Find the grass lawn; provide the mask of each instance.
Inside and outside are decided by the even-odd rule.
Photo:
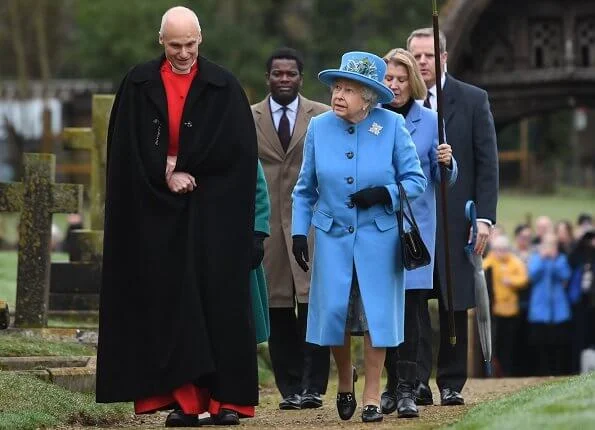
[[[552,429],[592,429],[595,422],[595,372],[587,375],[579,376],[560,381],[527,389],[515,394],[498,400],[481,404],[473,409],[459,422],[449,428],[457,430],[494,429],[502,430],[511,429],[522,429],[526,430],[535,429],[543,430]]]
[[[74,393],[52,384],[46,383],[28,375],[16,375],[12,373],[0,371],[0,430],[8,429],[13,430],[46,428],[60,425],[83,426],[104,426],[116,424],[130,418],[132,414],[132,407],[127,404],[99,405],[95,403],[94,395]]]
[[[95,349],[91,346],[79,343],[56,340],[52,340],[45,338],[11,333],[9,334],[0,332],[0,357],[33,356],[67,356],[71,355],[78,356],[88,356],[95,355]]]
[[[18,256],[17,251],[0,251],[0,300],[7,300],[12,313],[14,310],[16,299],[16,288],[17,268]],[[68,255],[65,253],[52,253],[51,258],[53,262],[59,262],[68,261]]]
[[[573,189],[566,189],[562,188],[556,195],[546,196],[525,193],[517,191],[504,191],[500,193],[498,204],[498,222],[504,226],[507,234],[511,237],[515,226],[520,223],[530,221],[534,222],[537,217],[541,215],[547,215],[555,221],[566,219],[574,224],[579,214],[584,212],[589,213],[595,216],[595,190]]]

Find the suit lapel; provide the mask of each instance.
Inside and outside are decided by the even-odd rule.
[[[257,106],[256,110],[258,117],[256,123],[257,127],[260,129],[265,140],[272,149],[283,159],[285,158],[285,153],[278,137],[277,132],[274,127],[271,110],[270,111],[269,95]]]
[[[456,100],[455,93],[456,88],[451,77],[447,74],[446,76],[445,84],[443,89],[444,101],[443,107],[444,111],[444,122],[446,126],[455,113],[455,107],[454,105]]]
[[[293,132],[287,151],[287,154],[294,149],[305,134],[311,117],[310,113],[313,109],[312,104],[307,101],[300,94],[299,99],[298,111],[297,113],[296,120]]]

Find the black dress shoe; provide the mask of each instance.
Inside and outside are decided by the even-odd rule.
[[[190,415],[184,414],[182,410],[173,410],[167,417],[165,423],[165,427],[195,427],[199,426],[198,415]]]
[[[418,381],[414,391],[416,404],[425,406],[429,405],[433,405],[433,397],[432,392],[428,386],[424,382]]]
[[[374,405],[365,405],[362,411],[362,422],[379,422],[383,420],[383,415],[379,407]]]
[[[381,395],[381,410],[383,414],[390,414],[394,412],[397,408],[397,394],[395,389],[391,389],[387,388]]]
[[[457,391],[449,388],[445,388],[441,390],[441,406],[448,406],[463,405],[465,404],[464,399],[461,394]]]
[[[213,423],[216,425],[226,426],[235,425],[239,425],[240,421],[238,413],[235,411],[227,409],[221,409],[219,413],[213,416]]]
[[[315,392],[305,391],[301,397],[301,408],[304,409],[318,408],[322,407],[323,403],[322,397],[319,393]]]
[[[279,404],[279,409],[284,410],[297,410],[301,409],[301,396],[298,394],[291,394],[293,395],[286,396]]]
[[[357,403],[355,397],[355,383],[357,379],[357,375],[355,367],[353,368],[352,391],[350,392],[339,392],[337,395],[336,402],[337,410],[339,415],[342,420],[349,420],[353,415],[357,406]]]
[[[412,383],[400,382],[397,388],[397,410],[399,418],[411,418],[418,417],[419,413],[415,401],[414,387]]]

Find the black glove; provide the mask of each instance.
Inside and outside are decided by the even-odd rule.
[[[293,240],[292,251],[294,255],[296,261],[301,268],[306,272],[310,269],[307,264],[309,261],[309,256],[307,238],[305,235],[292,235]]]
[[[385,187],[381,186],[382,187],[374,187],[363,189],[351,195],[350,194],[351,202],[359,208],[367,209],[374,205],[379,204],[386,204],[391,203],[391,199],[390,195],[388,191]]]
[[[253,248],[251,266],[251,270],[256,269],[262,263],[264,256],[264,241],[267,236],[265,233],[256,231],[254,234],[253,243]]]

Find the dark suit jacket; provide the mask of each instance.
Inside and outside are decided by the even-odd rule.
[[[443,102],[446,140],[452,147],[454,157],[457,161],[459,170],[458,180],[447,192],[449,239],[453,293],[453,306],[455,310],[464,310],[476,306],[473,287],[473,268],[464,251],[469,235],[469,224],[465,217],[465,205],[468,200],[476,201],[478,218],[486,218],[495,223],[498,191],[498,160],[496,136],[493,119],[486,91],[455,79],[447,74],[443,91]],[[446,305],[446,281],[441,194],[437,192],[437,214],[438,220],[436,254],[440,288],[441,293]]]

